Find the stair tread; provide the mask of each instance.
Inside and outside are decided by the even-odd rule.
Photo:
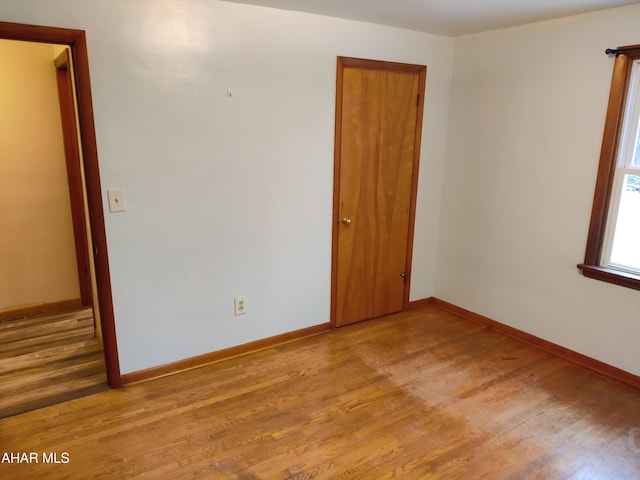
[[[0,322],[0,418],[6,417],[77,398],[108,389],[106,377],[102,345],[95,335],[92,308],[84,308],[71,312]]]

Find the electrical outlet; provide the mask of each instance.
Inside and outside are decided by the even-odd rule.
[[[235,315],[242,315],[247,313],[247,298],[244,294],[243,296],[236,296],[234,299],[234,305]]]

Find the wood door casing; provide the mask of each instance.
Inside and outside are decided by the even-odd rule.
[[[61,117],[63,139],[65,154],[68,185],[74,236],[78,276],[82,305],[89,306],[93,304],[89,252],[89,242],[84,207],[85,203],[83,189],[83,182],[81,169],[80,148],[78,140],[76,109],[73,88],[71,65],[72,61],[69,48],[65,48],[54,61],[56,67],[56,71]]]
[[[340,57],[338,61],[336,116],[336,143],[334,189],[334,220],[332,290],[332,323],[339,326],[400,311],[408,305],[409,282],[401,275],[410,271],[417,175],[422,118],[422,101],[427,67],[345,58]],[[351,221],[349,225],[342,222],[345,218]]]

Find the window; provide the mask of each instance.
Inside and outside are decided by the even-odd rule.
[[[614,51],[616,56],[605,126],[591,220],[584,263],[577,266],[585,276],[640,290],[640,45],[621,47]]]

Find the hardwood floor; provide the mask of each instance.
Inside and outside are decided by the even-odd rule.
[[[640,391],[609,379],[432,307],[341,328],[333,332],[224,361],[198,369],[113,390],[0,420],[0,453],[33,455],[39,463],[0,462],[0,476],[3,480],[29,478],[114,479],[299,479],[596,479],[619,480],[640,478]],[[59,463],[43,463],[55,457]]]
[[[80,308],[64,314],[45,315],[23,319],[0,322],[0,418],[14,415],[97,392],[107,390],[103,353],[100,343],[94,336],[92,309],[88,308]]]

